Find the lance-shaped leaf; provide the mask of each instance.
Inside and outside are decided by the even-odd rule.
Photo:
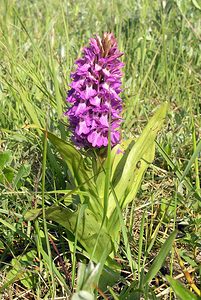
[[[166,276],[167,279],[174,291],[177,297],[182,300],[200,300],[201,298],[193,293],[181,284],[178,280],[174,279],[169,276]]]
[[[102,218],[102,210],[94,181],[94,176],[92,166],[89,166],[89,160],[86,165],[86,163],[83,157],[79,151],[72,145],[57,137],[53,133],[48,132],[47,134],[48,138],[51,142],[56,148],[62,157],[66,162],[77,187],[82,191],[87,191],[88,193],[87,199],[89,206],[92,210],[100,215],[100,218]],[[86,197],[82,196],[84,197],[86,201]]]
[[[113,162],[111,183],[114,188],[115,192],[117,196],[121,207],[125,207],[127,204],[133,200],[137,192],[145,171],[154,158],[155,148],[155,139],[158,132],[161,128],[165,118],[167,110],[168,104],[164,103],[165,104],[161,105],[154,115],[150,120],[140,136],[136,141],[130,140],[124,144],[125,150],[123,153],[118,154],[117,152],[111,163]],[[113,194],[111,192],[109,203],[108,212],[107,216],[110,217],[116,206]],[[117,151],[114,148],[113,151]],[[111,154],[114,155],[114,152]]]
[[[133,176],[134,171],[137,169],[137,165],[140,160],[144,157],[149,156],[153,159],[154,158],[153,151],[153,147],[157,133],[161,128],[165,118],[167,109],[167,102],[158,109],[154,115],[150,120],[140,136],[135,143],[133,142],[129,145],[124,154],[121,160],[118,164],[116,168],[112,179],[112,183],[115,189],[116,194],[118,195],[119,199],[123,196],[129,186],[133,184],[132,180],[135,180],[135,176]]]
[[[93,178],[93,174],[84,164],[84,160],[82,156],[78,150],[72,145],[57,137],[53,134],[49,132],[47,134],[48,138],[56,148],[66,162],[71,173],[74,177],[78,185],[82,185],[83,190],[86,186],[92,185],[91,181],[89,180],[91,176],[92,180]]]
[[[46,210],[46,218],[56,222],[64,227],[74,235],[76,234],[79,242],[88,253],[93,260],[97,262],[102,258],[103,252],[107,252],[109,256],[113,249],[113,247],[110,236],[107,232],[106,228],[103,226],[101,227],[101,231],[99,231],[100,227],[100,222],[95,214],[90,210],[86,207],[80,214],[79,210],[73,211],[67,208],[60,207],[52,207]]]
[[[150,163],[153,161],[155,151],[154,142],[152,146],[149,150],[142,158],[137,164],[137,165],[133,173],[133,176],[127,186],[127,188],[122,198],[120,199],[119,200],[117,193],[116,195],[120,203],[120,208],[125,208],[127,204],[131,202],[135,197],[140,187],[141,182],[143,178],[143,176]],[[114,194],[112,194],[111,196],[110,194],[109,205],[108,215],[109,217],[108,228],[111,236],[116,240],[118,235],[117,234],[117,227],[121,225],[120,224],[118,214],[115,205],[115,210],[114,207],[114,203],[113,205],[114,197],[113,199]],[[115,226],[113,225],[116,224]]]

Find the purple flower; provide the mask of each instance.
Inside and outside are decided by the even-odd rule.
[[[124,65],[119,59],[123,54],[118,49],[116,40],[112,33],[104,33],[102,39],[98,36],[91,38],[89,47],[84,48],[82,57],[76,61],[77,67],[76,71],[71,74],[72,82],[70,85],[71,89],[68,93],[67,101],[73,105],[67,110],[66,115],[68,116],[70,125],[73,135],[72,140],[80,147],[94,147],[99,148],[108,146],[108,135],[110,130],[111,141],[111,145],[114,146],[120,142],[120,130],[122,107],[122,101],[119,95],[121,91],[121,80],[122,74],[121,69]]]

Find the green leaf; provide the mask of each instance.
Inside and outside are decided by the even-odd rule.
[[[145,155],[149,154],[150,150],[153,151],[153,147],[154,141],[158,132],[161,128],[165,118],[168,105],[169,104],[165,103],[161,105],[154,115],[150,120],[140,136],[136,142],[132,141],[127,148],[113,175],[112,182],[119,199],[123,196],[128,186],[132,184],[133,176],[133,172],[137,169],[137,164],[143,157]]]
[[[92,211],[87,208],[85,208],[83,213],[80,217],[79,210],[73,211],[67,208],[59,207],[52,207],[46,210],[46,218],[50,220],[54,221],[58,223],[64,227],[73,234],[77,233],[77,238],[80,243],[88,253],[91,257],[93,253],[93,258],[97,263],[101,259],[103,252],[103,244],[104,248],[108,254],[112,251],[113,247],[110,236],[107,232],[106,228],[103,225],[99,234],[100,223],[96,215]],[[77,229],[77,224],[79,218],[79,225]],[[94,252],[94,250],[96,244],[96,248]]]
[[[5,186],[8,182],[11,183],[12,183],[15,173],[15,170],[9,166],[7,167],[6,167],[3,169],[1,174],[0,175],[0,183],[3,183]]]
[[[86,291],[78,291],[80,292],[76,293],[72,296],[72,300],[95,300],[94,294],[93,296],[91,293],[90,293]]]
[[[71,174],[75,181],[75,185],[82,191],[87,191],[89,196],[85,198],[88,202],[90,208],[96,213],[102,216],[102,211],[103,209],[99,199],[94,181],[94,175],[92,169],[92,167],[85,163],[84,159],[80,152],[72,145],[57,137],[53,133],[48,132],[48,138],[56,148],[62,157],[66,162],[71,173]]]
[[[143,280],[142,279],[143,285],[144,285],[148,284],[156,275],[161,268],[168,254],[171,249],[175,238],[177,234],[177,231],[173,231],[175,232],[172,232],[165,242],[161,248],[161,249],[155,259],[148,272],[145,276]]]
[[[82,186],[83,189],[88,188],[88,185],[93,185],[92,180],[93,182],[93,173],[88,170],[84,163],[84,160],[82,156],[78,150],[72,145],[57,137],[53,134],[49,132],[48,133],[48,138],[56,148],[66,162],[71,173],[75,179],[77,184]]]
[[[193,258],[193,254],[191,258],[184,250],[180,250],[179,253],[179,254],[181,257],[182,258],[190,265],[191,265],[192,268],[197,268],[198,266],[198,264],[195,260],[195,258]]]
[[[111,165],[111,178],[113,178],[114,172],[118,164],[124,155],[124,152],[131,142],[135,142],[131,139],[127,139],[129,140],[122,141],[120,145],[116,145],[111,151],[110,155]],[[102,200],[104,197],[104,190],[106,177],[107,161],[108,160],[105,160],[101,168],[102,168],[102,171],[100,172],[99,173],[96,180],[96,184],[99,196]]]
[[[16,187],[18,183],[23,177],[27,177],[30,173],[31,169],[31,165],[29,164],[24,164],[21,166],[20,167],[17,174],[16,175],[14,181],[13,186]]]
[[[11,262],[12,266],[11,270],[7,273],[6,277],[6,281],[9,282],[15,282],[16,280],[20,280],[23,285],[27,288],[29,289],[33,288],[36,283],[36,273],[34,274],[33,270],[31,271],[29,270],[30,266],[33,266],[33,260],[34,260],[36,256],[36,252],[35,250],[31,250],[24,255],[17,258],[13,258]]]
[[[132,140],[125,142],[122,148],[125,147],[124,153],[118,154],[116,151],[116,156],[112,159],[113,164],[112,175],[112,185],[118,198],[120,202],[120,206],[123,208],[130,202],[133,200],[138,190],[145,171],[154,158],[155,148],[155,139],[158,132],[161,128],[165,118],[168,106],[169,104],[165,103],[159,107],[152,118],[150,120],[140,136],[136,141]],[[115,200],[113,194],[111,193],[109,201],[108,214],[109,218],[116,206]],[[111,154],[114,155],[114,152]]]
[[[121,209],[118,198],[112,186],[111,187],[112,191],[115,201],[116,204],[116,208],[113,213],[107,225],[107,229],[111,236],[115,246],[119,246],[120,240],[120,231],[121,229],[122,233],[124,244],[127,260],[128,259],[130,267],[133,273],[137,267],[136,263],[133,259],[131,254],[131,250],[129,242],[127,228],[124,221],[123,211]]]
[[[120,280],[120,270],[118,271],[115,270],[107,267],[108,266],[104,266],[101,276],[100,275],[99,286],[98,284],[99,288],[103,291],[106,291],[108,288],[108,286],[112,287],[114,285]]]
[[[95,287],[98,286],[98,282],[101,274],[102,272],[102,268],[104,264],[105,261],[104,260],[103,264],[99,263],[95,265],[94,264],[91,260],[88,264],[89,265],[85,265],[83,262],[79,264],[77,279],[77,289],[76,287],[77,292],[82,290],[87,291],[91,293],[93,293]]]
[[[31,238],[24,233],[20,230],[17,228],[16,229],[17,225],[16,227],[17,224],[11,225],[13,224],[11,224],[5,220],[1,218],[0,219],[0,223],[1,223],[12,231],[20,236],[25,239],[30,241],[31,242],[32,242]]]
[[[135,171],[134,171],[129,183],[125,192],[125,195],[121,204],[122,208],[125,208],[127,204],[131,202],[135,197],[137,193],[139,188],[145,172],[154,159],[155,151],[155,145],[154,140],[152,145],[150,145],[149,151],[146,152],[138,162],[137,162]]]
[[[27,221],[31,221],[36,219],[41,213],[42,215],[42,209],[32,209],[28,211],[24,214],[24,219]]]
[[[201,10],[201,1],[199,4],[197,0],[192,0],[192,2],[197,9]]]
[[[8,163],[10,163],[12,159],[12,155],[10,151],[3,151],[5,152],[0,152],[0,170],[3,170],[4,167],[8,165],[10,164]]]
[[[177,297],[182,300],[200,300],[201,298],[201,297],[198,296],[194,294],[186,288],[178,281],[174,279],[167,275],[166,277],[169,283],[173,289]]]

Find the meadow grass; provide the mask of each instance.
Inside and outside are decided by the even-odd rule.
[[[180,279],[188,287],[189,283],[183,273],[181,260],[191,275],[196,286],[200,287],[201,240],[200,215],[200,149],[201,107],[200,103],[201,89],[200,67],[201,63],[200,48],[201,31],[200,14],[201,7],[198,1],[150,1],[146,0],[78,1],[32,1],[2,0],[0,20],[0,118],[1,135],[0,144],[2,156],[0,162],[0,185],[1,189],[0,210],[0,293],[3,299],[34,299],[68,297],[76,289],[77,263],[82,257],[76,254],[76,245],[63,228],[45,219],[45,208],[64,199],[64,206],[72,199],[69,193],[69,171],[65,163],[55,152],[54,148],[48,143],[39,127],[46,128],[61,138],[69,140],[70,134],[67,124],[67,119],[63,114],[67,107],[66,96],[75,59],[80,56],[82,48],[95,33],[100,35],[104,32],[113,32],[117,39],[120,50],[125,53],[122,59],[125,64],[123,81],[124,121],[121,135],[125,138],[135,137],[139,135],[158,104],[168,101],[170,105],[165,124],[157,139],[155,161],[148,170],[136,199],[125,210],[121,220],[122,228],[122,240],[118,254],[118,258],[122,265],[121,280],[104,294],[99,290],[96,295],[101,299],[131,299],[126,288],[139,289],[136,299],[154,299],[155,295],[162,299],[176,299],[174,292],[169,287],[164,275],[168,274]],[[179,228],[177,244],[156,276],[149,283],[150,290],[140,291],[140,285],[143,272],[147,273],[153,260],[174,228]],[[18,277],[21,269],[17,268],[11,273],[12,258],[22,257],[26,262],[23,268],[30,269],[29,278],[22,281]],[[24,220],[24,215],[29,209],[43,207],[43,217],[32,222]],[[30,260],[25,257],[28,250],[37,251],[37,260],[31,265]]]

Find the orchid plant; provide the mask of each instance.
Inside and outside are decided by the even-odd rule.
[[[66,162],[70,173],[71,189],[66,195],[67,205],[53,205],[45,210],[46,219],[56,222],[66,228],[68,232],[75,236],[75,247],[87,257],[96,263],[105,264],[111,268],[120,268],[114,260],[114,256],[118,248],[120,240],[120,234],[123,224],[122,211],[129,203],[133,201],[139,188],[145,171],[153,161],[155,150],[155,138],[163,123],[167,109],[167,103],[162,104],[156,111],[138,138],[123,139],[120,130],[120,126],[123,121],[122,114],[123,105],[120,97],[122,70],[123,64],[119,58],[124,54],[119,51],[116,40],[112,33],[104,33],[102,38],[98,36],[90,40],[90,46],[83,49],[82,57],[76,61],[77,69],[71,75],[72,80],[68,94],[67,101],[70,105],[65,115],[68,117],[70,129],[72,133],[72,142],[67,142],[48,131],[47,137]],[[34,218],[34,214],[29,212],[25,217],[30,220]]]

